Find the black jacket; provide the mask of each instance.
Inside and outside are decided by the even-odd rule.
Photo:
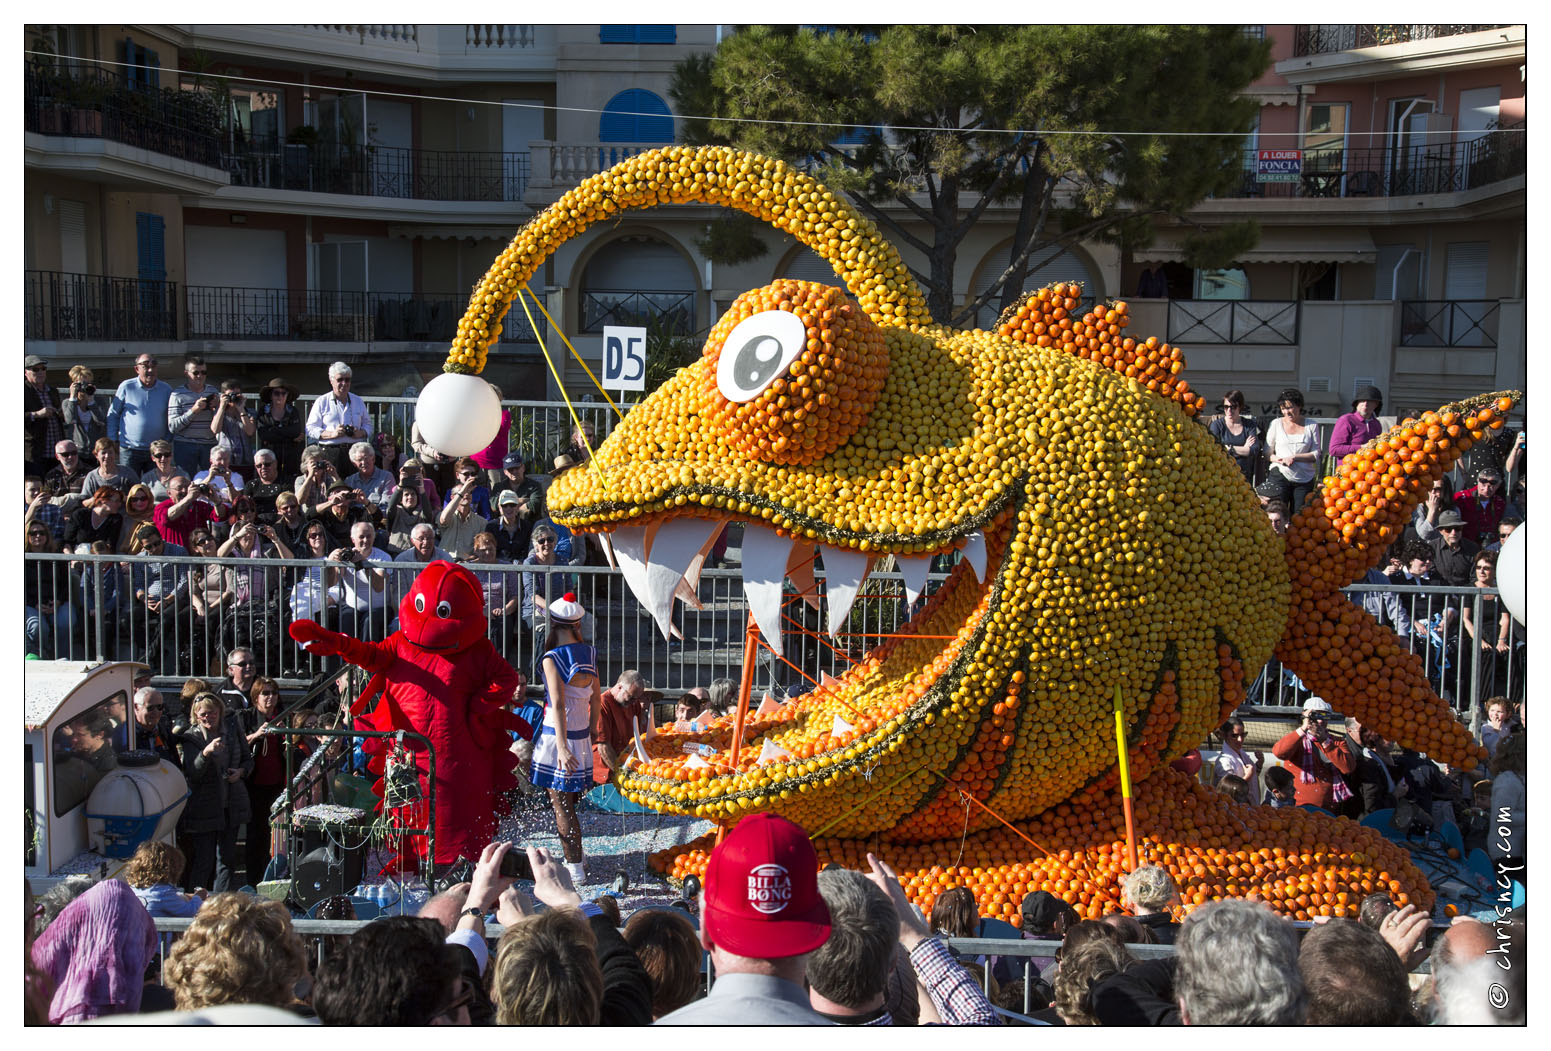
[[[600,1024],[606,1026],[643,1026],[652,1024],[652,991],[649,977],[634,952],[604,916],[589,917],[589,924],[597,942],[596,953],[603,977],[603,996],[600,1013]]]
[[[1181,1025],[1181,1019],[1174,986],[1177,957],[1140,960],[1123,971],[1095,984],[1091,992],[1092,1012],[1103,1026],[1136,1026]]]

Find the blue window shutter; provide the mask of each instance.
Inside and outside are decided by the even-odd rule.
[[[137,212],[136,217],[138,277],[143,281],[163,281],[166,277],[164,231],[164,218],[153,213]]]
[[[652,92],[642,89],[629,89],[616,95],[605,105],[599,126],[599,141],[645,143],[673,141],[674,125],[671,111],[665,102]]]
[[[676,40],[676,25],[600,25],[599,38],[601,44],[674,44]]]

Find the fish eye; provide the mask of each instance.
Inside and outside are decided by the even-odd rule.
[[[734,403],[748,402],[757,396],[786,371],[807,345],[807,329],[801,318],[789,311],[771,310],[752,315],[737,324],[725,340],[718,362],[717,377],[718,389],[727,400]]]
[[[443,619],[450,619],[452,612],[452,608],[450,602],[443,600],[436,606],[436,612],[437,616]]]
[[[425,596],[422,594],[418,594],[415,598],[414,607],[417,613],[424,613],[426,606]]]

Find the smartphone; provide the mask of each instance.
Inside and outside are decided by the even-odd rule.
[[[534,875],[530,861],[524,849],[515,845],[503,856],[500,868],[501,877],[530,881],[534,879]]]

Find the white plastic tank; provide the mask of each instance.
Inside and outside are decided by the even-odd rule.
[[[155,839],[171,840],[178,819],[189,796],[185,777],[178,767],[151,751],[119,753],[117,768],[107,773],[92,791],[85,805],[89,848],[111,858],[128,859],[142,842]]]

